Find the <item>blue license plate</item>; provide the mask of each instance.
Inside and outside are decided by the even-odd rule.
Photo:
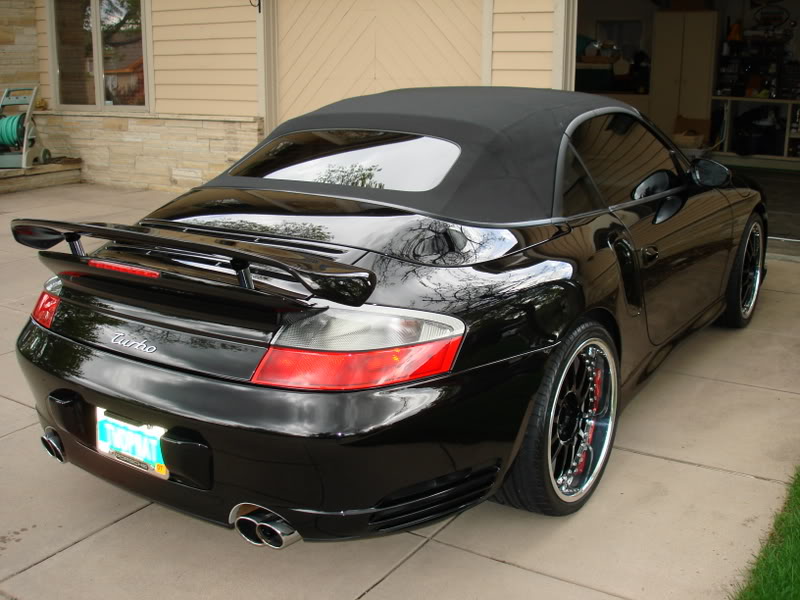
[[[161,438],[166,431],[163,427],[148,425],[135,425],[117,419],[107,414],[105,409],[97,407],[97,447],[98,451],[112,458],[153,475],[165,479],[169,478],[169,472],[165,465],[160,444]]]

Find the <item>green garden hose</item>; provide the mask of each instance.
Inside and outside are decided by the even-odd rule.
[[[17,146],[22,145],[24,133],[24,115],[19,114],[0,119],[0,145]]]

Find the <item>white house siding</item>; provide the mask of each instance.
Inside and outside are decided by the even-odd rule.
[[[552,81],[554,32],[554,14],[555,2],[564,0],[494,0],[492,31],[492,68],[491,81],[492,85],[505,85],[550,88]]]

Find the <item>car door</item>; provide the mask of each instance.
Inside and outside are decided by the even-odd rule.
[[[659,345],[686,326],[721,296],[727,262],[732,245],[732,217],[730,205],[725,195],[716,189],[702,189],[696,186],[676,158],[675,154],[647,124],[628,113],[610,113],[591,118],[578,126],[571,136],[573,144],[594,180],[610,210],[625,224],[631,236],[637,258],[650,340]]]

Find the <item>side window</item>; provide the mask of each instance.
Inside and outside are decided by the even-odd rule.
[[[680,186],[681,182],[669,149],[635,118],[624,114],[610,114],[593,118],[581,124],[572,135],[572,142],[598,186],[605,202],[611,207],[634,199],[639,199]]]
[[[567,217],[606,208],[583,166],[573,151],[572,147],[568,145],[565,153],[562,192],[562,216]]]

